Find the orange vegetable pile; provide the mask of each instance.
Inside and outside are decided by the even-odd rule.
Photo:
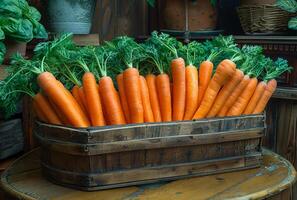
[[[34,110],[39,120],[47,123],[68,126],[81,127],[115,125],[190,120],[215,117],[233,116],[262,113],[277,86],[276,78],[290,68],[285,60],[281,59],[274,61],[264,56],[260,47],[256,46],[246,46],[240,49],[235,44],[232,37],[219,37],[213,40],[202,43],[194,42],[184,45],[167,35],[154,32],[148,40],[140,44],[127,37],[120,37],[100,47],[77,47],[73,43],[69,45],[65,44],[58,48],[58,44],[65,40],[71,40],[69,34],[52,42],[38,46],[35,57],[30,61],[21,58],[15,59],[15,66],[22,66],[23,70],[15,69],[7,79],[3,81],[4,89],[3,93],[8,91],[8,80],[21,74],[30,74],[31,79],[37,79],[37,87],[30,85],[35,80],[25,80],[21,89],[11,89],[6,96],[12,100],[11,94],[18,93],[25,93],[32,96]],[[0,105],[5,105],[5,101],[0,99]]]

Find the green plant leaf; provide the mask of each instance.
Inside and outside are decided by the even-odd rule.
[[[9,37],[18,41],[24,42],[28,42],[32,40],[33,38],[33,31],[32,33],[33,28],[32,23],[27,19],[19,19],[7,18],[3,20],[3,17],[2,20],[0,19],[1,22],[5,21],[3,26],[2,27],[3,32],[4,30],[5,35],[9,36]]]
[[[297,30],[297,17],[294,17],[290,19],[288,23],[288,27],[293,30]]]
[[[47,34],[45,29],[39,22],[41,15],[37,9],[33,7],[29,6],[26,0],[1,0],[0,7],[0,26],[6,35],[15,40],[23,42],[28,42],[35,38],[47,38]]]
[[[297,11],[297,1],[295,0],[277,0],[276,3],[277,6],[282,9],[288,12],[292,13],[296,13]]]
[[[17,19],[18,19],[22,17],[22,9],[19,5],[19,3],[18,1],[6,0],[2,0],[0,4],[0,16],[7,17],[13,17]]]
[[[1,27],[0,28],[0,40],[1,40],[5,39],[5,35]]]
[[[3,42],[0,42],[0,64],[3,62],[6,51],[6,48]]]
[[[155,5],[155,0],[147,0],[147,3],[152,7],[156,6]]]
[[[30,17],[31,18],[37,21],[37,22],[41,20],[41,15],[39,11],[34,7],[30,6],[29,8],[28,6],[28,14]]]
[[[48,35],[46,30],[42,24],[38,23],[35,25],[34,26],[33,30],[34,38],[44,39],[48,38]]]

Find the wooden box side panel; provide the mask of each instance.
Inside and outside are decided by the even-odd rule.
[[[157,123],[135,124],[120,126],[94,127],[86,129],[76,129],[58,126],[50,125],[38,122],[36,127],[35,134],[46,140],[49,139],[60,141],[77,143],[82,144],[107,143],[121,141],[139,140],[143,139],[154,138],[170,137],[186,135],[193,135],[217,133],[231,132],[255,130],[262,131],[265,127],[265,115],[247,115],[245,116],[207,119],[195,121],[183,121],[163,123]]]
[[[250,155],[261,152],[260,144],[260,138],[250,139],[239,141],[233,141],[214,144],[207,144],[188,146],[184,146],[165,148],[150,149],[133,151],[129,151],[105,154],[86,156],[69,154],[58,151],[44,147],[42,149],[42,162],[47,165],[59,170],[63,170],[71,172],[82,173],[99,173],[140,168],[160,166],[167,165],[171,165],[216,159]]]
[[[165,165],[154,167],[140,168],[128,170],[121,170],[104,173],[83,174],[75,173],[71,173],[61,170],[54,169],[44,164],[42,164],[44,175],[50,180],[66,186],[89,191],[103,189],[122,187],[127,186],[151,183],[161,181],[176,180],[178,179],[220,173],[229,172],[259,167],[262,162],[262,154],[258,153],[239,157],[233,157],[194,162],[192,163],[185,163],[173,165]]]

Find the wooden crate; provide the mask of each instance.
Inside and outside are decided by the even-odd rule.
[[[43,172],[48,179],[59,184],[84,190],[94,190],[112,188],[156,182],[210,174],[219,173],[258,167],[262,163],[261,141],[265,127],[265,115],[249,115],[247,116],[207,119],[203,120],[162,123],[139,124],[98,128],[77,129],[46,124],[37,122],[35,134],[41,144],[42,149],[41,160]]]

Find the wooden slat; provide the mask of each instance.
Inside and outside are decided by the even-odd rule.
[[[162,148],[174,147],[179,146],[188,146],[206,144],[216,144],[229,141],[237,141],[256,138],[261,138],[262,134],[263,128],[258,129],[241,131],[235,132],[229,132],[206,134],[192,135],[188,135],[169,137],[162,137],[149,139],[145,139],[125,141],[107,143],[87,144],[83,145],[74,143],[63,143],[56,140],[43,139],[37,136],[41,144],[50,148],[56,151],[65,152],[76,155],[97,155],[109,153],[130,151],[147,149]]]
[[[87,129],[78,129],[58,126],[41,123],[37,123],[36,130],[36,134],[43,138],[54,140],[84,144],[101,143],[106,143],[110,142],[136,140],[148,138],[154,138],[178,135],[191,135],[213,133],[228,131],[241,131],[256,128],[264,128],[265,118],[262,114],[258,115],[250,115],[234,117],[205,119],[194,121],[185,121],[177,122],[157,123],[135,124],[120,126],[91,127]]]
[[[221,173],[225,172],[236,171],[242,169],[252,168],[260,166],[261,162],[261,154],[256,154],[243,157],[233,157],[222,159],[215,159],[211,161],[205,161],[190,163],[147,168],[142,168],[131,170],[124,170],[116,172],[108,173],[93,174],[88,176],[80,174],[70,173],[65,171],[57,170],[43,163],[41,164],[44,168],[44,173],[54,181],[58,183],[62,182],[71,184],[74,182],[79,182],[82,190],[88,187],[88,190],[113,188],[126,186],[133,185],[156,182],[156,181],[173,180],[189,177],[199,176],[211,174],[216,173]],[[134,180],[131,182],[126,182],[129,180]],[[259,162],[255,162],[256,159]]]
[[[201,161],[238,156],[243,156],[248,154],[252,154],[256,152],[260,152],[260,139],[247,139],[249,140],[225,142],[217,144],[208,144],[189,146],[180,146],[165,148],[151,149],[120,152],[105,154],[88,156],[67,154],[67,152],[56,151],[52,149],[47,149],[43,145],[42,152],[42,159],[45,164],[57,169],[80,173],[101,173],[111,171],[115,171],[139,168],[156,166],[174,164],[187,163]]]
[[[168,179],[173,180],[178,178],[200,174],[248,168],[258,166],[261,159],[261,140],[265,126],[265,114],[234,117],[205,119],[193,121],[185,121],[162,123],[136,124],[121,126],[93,127],[84,129],[80,129],[37,123],[36,135],[42,146],[42,162],[48,178],[56,180],[62,184],[81,186],[82,183],[87,190],[96,185],[96,189],[103,187],[117,187],[123,183],[135,183]],[[257,154],[257,159],[244,159]],[[220,164],[216,166],[215,161]],[[139,156],[143,158],[138,160]]]
[[[297,89],[295,88],[277,88],[272,97],[274,98],[281,99],[297,100]]]
[[[99,34],[85,34],[83,35],[74,35],[73,38],[74,41],[77,45],[82,46],[90,46],[88,45],[97,46],[99,45]]]

